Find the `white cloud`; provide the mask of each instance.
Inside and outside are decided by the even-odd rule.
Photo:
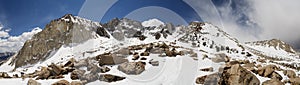
[[[8,30],[3,30],[2,31],[3,27],[0,23],[0,39],[3,38],[5,38],[9,36],[8,32],[6,31]]]
[[[282,40],[286,41],[292,44],[298,44],[300,39],[300,24],[300,10],[299,12],[300,7],[299,2],[300,4],[300,0],[271,0],[273,1],[267,0],[254,0],[252,4],[253,7],[255,11],[254,12],[255,16],[254,18],[263,29],[263,33],[258,36],[260,36],[267,39],[270,38],[278,38]]]
[[[28,32],[25,32],[18,36],[11,36],[7,33],[10,31],[6,30],[8,31],[4,31],[3,30],[4,34],[8,34],[4,37],[1,37],[0,35],[0,52],[16,52],[21,49],[21,48],[26,40],[32,39],[31,38],[32,36],[37,33],[41,31],[42,31],[42,29],[38,27],[34,28],[32,31]],[[0,32],[1,34],[1,30]]]

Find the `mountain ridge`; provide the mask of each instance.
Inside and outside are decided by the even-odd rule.
[[[279,82],[284,82],[278,75],[288,80],[293,84],[292,78],[285,78],[284,70],[292,70],[295,74],[300,73],[300,60],[298,55],[292,49],[289,45],[279,40],[263,41],[259,41],[251,43],[241,43],[235,38],[231,36],[220,28],[215,26],[211,23],[203,22],[192,22],[187,26],[181,25],[175,26],[171,23],[162,23],[165,25],[151,25],[151,22],[147,22],[149,26],[144,26],[141,22],[125,18],[120,19],[116,18],[108,22],[103,24],[68,14],[60,18],[53,20],[46,26],[44,30],[33,36],[31,40],[26,41],[24,45],[17,55],[7,61],[0,68],[9,68],[15,72],[21,72],[25,73],[23,77],[28,78],[45,79],[49,80],[53,79],[61,79],[61,75],[72,78],[67,81],[71,81],[78,79],[86,84],[99,84],[98,79],[100,83],[111,84],[142,84],[141,82],[152,84],[205,84],[201,81],[214,81],[209,84],[223,83],[228,84],[247,84],[251,83],[257,85],[261,84],[271,78],[282,80]],[[280,49],[284,47],[291,49],[289,50]],[[185,76],[184,78],[178,76]]]

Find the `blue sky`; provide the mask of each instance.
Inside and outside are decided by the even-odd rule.
[[[14,36],[19,35],[26,31],[29,31],[36,27],[38,27],[42,28],[53,19],[56,19],[68,13],[70,14],[77,15],[84,2],[84,0],[0,0],[0,21],[3,26],[7,29],[11,29],[9,33],[9,34]],[[104,18],[102,20],[98,20],[102,22],[106,22],[109,20],[116,17],[121,18],[135,9],[138,8],[145,6],[157,6],[164,7],[170,9],[178,14],[182,17],[187,21],[201,21],[201,18],[197,15],[195,11],[190,8],[187,4],[183,3],[178,3],[183,1],[179,0],[163,0],[165,1],[157,0],[146,1],[136,0],[122,0],[114,4],[117,6],[114,6],[106,13]],[[93,10],[98,11],[100,10],[94,9],[90,9]],[[100,6],[103,3],[99,3]]]
[[[6,28],[11,28],[10,35],[19,35],[26,31],[30,31],[32,29],[36,27],[40,27],[42,28],[48,23],[52,20],[60,17],[67,13],[76,14],[77,14],[80,9],[81,6],[84,2],[84,0],[0,0],[0,21],[4,26]]]

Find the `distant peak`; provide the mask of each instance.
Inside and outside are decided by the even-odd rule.
[[[269,40],[258,41],[252,42],[246,42],[246,44],[250,44],[262,46],[274,47],[276,49],[282,49],[286,51],[291,53],[295,53],[295,51],[292,47],[292,46],[288,44],[281,40],[277,39],[271,39]]]

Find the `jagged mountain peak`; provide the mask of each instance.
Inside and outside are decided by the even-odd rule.
[[[63,46],[72,46],[86,42],[88,40],[93,39],[99,37],[104,37],[109,38],[110,36],[107,32],[98,22],[94,22],[90,20],[68,14],[66,14],[61,18],[53,20],[48,24],[46,26],[43,30],[32,37],[32,39],[26,41],[24,45],[13,60],[13,65],[15,62],[15,68],[20,67],[29,64],[35,64],[50,57],[54,54],[55,54],[58,49]]]
[[[71,14],[65,14],[65,15],[60,18],[63,19],[71,19],[75,17]]]

